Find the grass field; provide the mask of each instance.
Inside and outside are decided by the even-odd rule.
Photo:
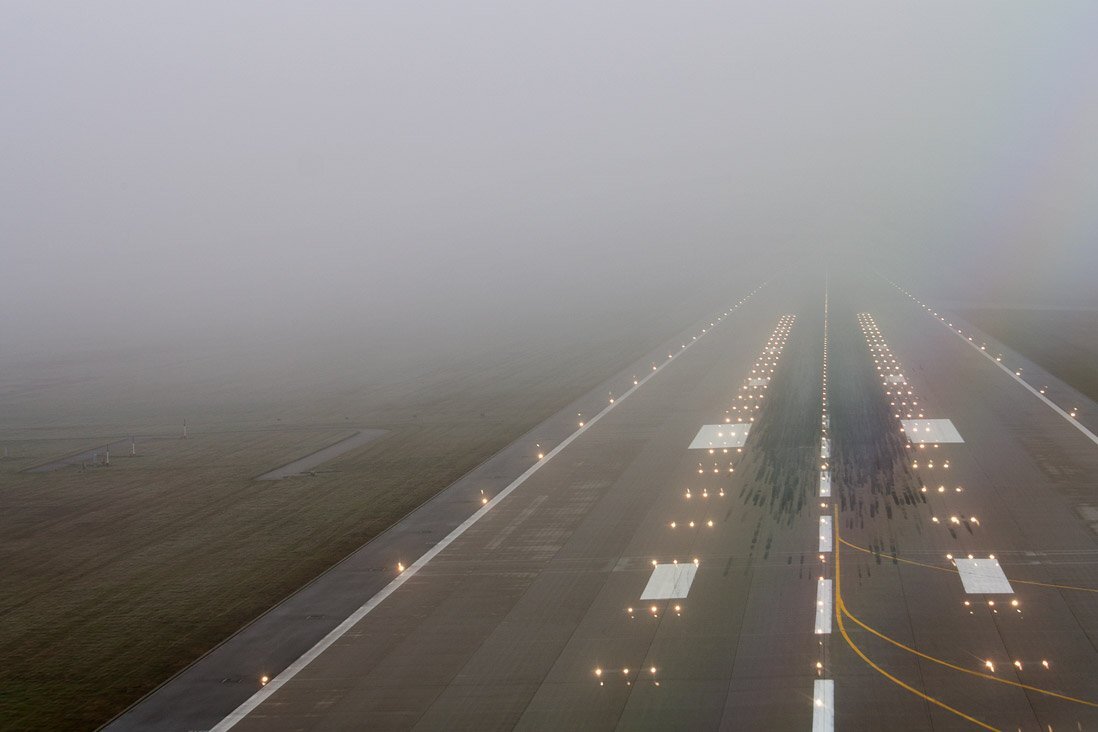
[[[251,619],[356,548],[525,431],[704,312],[708,304],[695,301],[572,323],[568,331],[482,338],[475,348],[414,358],[415,364],[370,357],[369,349],[311,361],[227,368],[216,358],[180,367],[169,352],[137,364],[101,354],[87,360],[17,364],[5,369],[0,386],[0,443],[10,451],[0,468],[0,729],[87,729],[100,724]],[[255,482],[255,476],[345,437],[361,426],[389,429],[384,437],[336,459],[314,477]],[[23,469],[128,434],[137,434],[137,456],[112,454],[111,466],[28,474]],[[182,416],[188,417],[189,438],[178,438]]]
[[[1091,310],[1038,310],[1007,308],[966,310],[962,314],[980,329],[1035,362],[1063,381],[1098,402],[1098,312]]]

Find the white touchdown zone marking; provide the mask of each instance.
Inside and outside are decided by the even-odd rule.
[[[655,566],[648,582],[639,600],[661,600],[686,598],[695,576],[697,568],[692,562],[677,564],[659,564]]]
[[[688,449],[702,449],[744,447],[751,425],[750,423],[703,425],[699,430]]]
[[[910,442],[914,444],[953,443],[964,443],[963,439],[953,424],[950,419],[905,419],[901,421],[905,434]]]
[[[820,497],[831,497],[831,475],[829,470],[821,470],[820,472],[819,493]]]
[[[652,370],[575,431],[570,434],[501,491],[398,575],[388,584],[301,656],[293,662],[218,723],[208,732],[227,732],[304,669],[434,558],[548,462],[676,359],[669,358]],[[704,337],[705,332],[684,344],[675,355],[680,355]]]
[[[964,588],[967,594],[1013,594],[1013,589],[996,559],[970,559],[964,558],[954,560]]]

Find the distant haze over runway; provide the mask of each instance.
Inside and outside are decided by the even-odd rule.
[[[290,339],[310,331],[357,332],[382,322],[412,329],[430,321],[491,327],[503,319],[616,307],[726,284],[730,271],[762,271],[797,258],[844,256],[852,268],[883,265],[944,294],[1026,302],[1086,299],[1096,267],[1094,201],[1098,199],[1098,91],[1091,82],[1098,70],[1098,8],[1093,3],[931,2],[901,9],[865,3],[698,7],[652,2],[597,6],[576,2],[535,8],[493,3],[341,6],[206,3],[7,6],[0,24],[2,190],[0,332],[5,351],[69,350],[77,342],[117,345],[224,335]]]

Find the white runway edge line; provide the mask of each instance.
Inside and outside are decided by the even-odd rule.
[[[834,732],[834,681],[818,679],[814,681],[814,698],[812,732]]]
[[[499,493],[420,557],[304,654],[288,666],[212,728],[208,732],[225,732],[235,726],[336,642],[408,580],[549,461],[589,429],[688,349],[714,330],[709,328],[683,345],[675,356],[667,359],[548,452]],[[767,283],[763,283],[728,311],[726,318]]]
[[[1098,435],[1096,435],[1074,418],[1066,411],[1053,402],[1008,368],[988,353],[980,349],[974,342],[970,341],[962,334],[949,329],[960,339],[1017,382],[1061,416],[1080,431],[1093,443],[1098,445]]]
[[[1022,386],[1056,412],[1088,438],[1093,444],[1098,445],[1098,435],[1096,435],[1074,418],[1066,411],[1057,405],[1011,370],[996,359],[962,334],[958,332],[938,317],[933,318],[951,332]],[[925,305],[894,283],[890,283],[925,309]]]

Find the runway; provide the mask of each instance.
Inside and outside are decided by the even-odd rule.
[[[1098,510],[1098,445],[927,308],[883,278],[832,273],[783,273],[754,293],[730,293],[728,306],[512,445],[480,479],[468,478],[333,573],[261,620],[112,723],[111,729],[325,730],[350,729],[1053,729],[1098,727],[1098,544],[1088,509]],[[299,617],[326,602],[325,624],[303,629]]]

